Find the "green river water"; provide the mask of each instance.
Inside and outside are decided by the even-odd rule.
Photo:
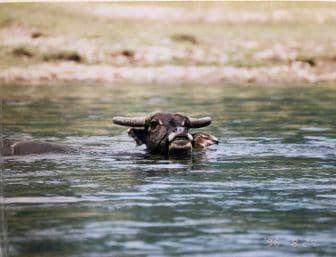
[[[5,85],[1,86],[3,137],[16,140],[33,139],[53,141],[88,150],[71,154],[50,154],[2,157],[3,192],[5,199],[5,220],[2,224],[7,231],[5,241],[9,256],[17,257],[46,256],[50,257],[171,256],[336,256],[336,88],[329,85],[270,87],[223,85],[149,85],[73,84],[69,83],[60,85]],[[221,143],[205,151],[194,151],[191,158],[172,159],[148,154],[143,147],[136,147],[132,139],[127,136],[127,128],[112,125],[112,116],[142,116],[154,111],[179,112],[195,117],[211,116],[214,122],[203,130],[215,135]]]

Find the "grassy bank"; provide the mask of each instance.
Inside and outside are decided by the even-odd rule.
[[[249,3],[235,2],[143,3],[31,3],[1,4],[0,13],[0,80],[7,82],[22,80],[27,81],[78,79],[88,79],[87,76],[79,76],[81,68],[84,72],[94,73],[101,68],[105,71],[96,76],[92,75],[89,79],[113,80],[109,74],[114,74],[118,80],[137,80],[133,75],[146,68],[152,74],[170,67],[171,74],[184,73],[174,79],[179,81],[190,80],[195,77],[185,67],[192,67],[194,71],[207,70],[205,77],[199,79],[213,81],[212,74],[220,72],[223,76],[217,76],[217,81],[229,79],[249,81],[278,80],[277,72],[289,74],[281,77],[312,82],[327,80],[332,81],[336,80],[336,37],[333,32],[336,22],[336,3],[296,3],[284,2],[262,3],[255,2]],[[158,81],[166,79],[158,74],[150,75],[150,81]],[[230,71],[237,75],[231,76]]]

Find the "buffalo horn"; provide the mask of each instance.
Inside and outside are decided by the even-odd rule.
[[[144,127],[145,125],[146,118],[142,117],[132,117],[134,118],[126,117],[113,117],[113,123],[116,124],[124,126],[135,127]]]
[[[190,118],[189,121],[190,119],[191,128],[199,128],[204,127],[210,125],[212,120],[211,117],[205,117],[201,118]]]

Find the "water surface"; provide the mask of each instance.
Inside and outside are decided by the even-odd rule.
[[[49,140],[83,148],[83,152],[71,154],[53,154],[7,157],[3,159],[9,256],[82,256],[245,256],[334,256],[336,249],[336,124],[335,109],[336,91],[333,87],[322,85],[308,87],[296,86],[280,88],[218,85],[201,86],[189,85],[178,86],[164,85],[98,85],[89,83],[82,85],[65,84],[48,86],[14,85],[2,86],[3,102],[3,133],[5,138]],[[126,132],[127,128],[111,125],[111,118],[116,115],[144,115],[158,110],[184,113],[196,117],[212,115],[213,125],[203,129],[219,138],[220,144],[205,151],[195,151],[191,158],[171,159],[147,154],[143,146],[138,148]]]

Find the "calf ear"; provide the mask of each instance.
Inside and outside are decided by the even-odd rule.
[[[145,129],[128,128],[128,135],[132,137],[136,142],[137,145],[141,145],[146,143],[146,139],[147,133]]]

